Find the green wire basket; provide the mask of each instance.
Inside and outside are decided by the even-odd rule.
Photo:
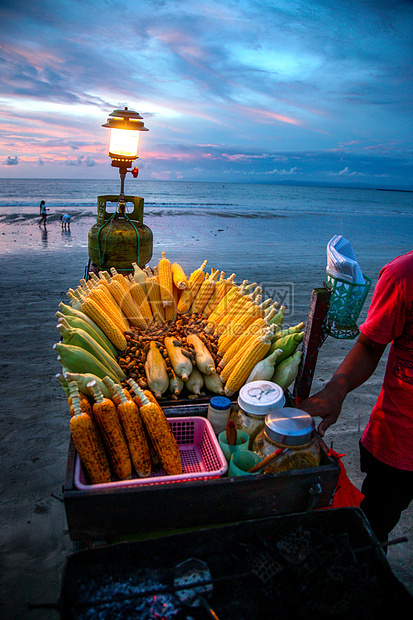
[[[327,271],[326,287],[331,289],[331,292],[327,317],[327,324],[328,334],[337,339],[353,339],[357,337],[359,333],[359,329],[357,325],[357,321],[370,289],[372,282],[370,278],[363,274],[365,284],[354,284],[339,278],[331,276]]]

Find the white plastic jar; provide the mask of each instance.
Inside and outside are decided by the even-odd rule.
[[[244,385],[240,390],[238,400],[238,408],[231,416],[237,430],[243,430],[247,432],[250,438],[249,445],[249,449],[251,449],[254,439],[264,427],[265,420],[265,416],[269,413],[283,407],[286,401],[284,393],[281,387],[272,382],[259,380]]]
[[[222,396],[215,396],[210,399],[207,416],[208,420],[210,421],[216,435],[218,435],[225,430],[229,419],[231,406],[231,402],[229,398]]]

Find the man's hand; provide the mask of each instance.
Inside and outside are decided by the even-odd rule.
[[[361,334],[358,339],[336,372],[323,390],[302,402],[299,407],[314,417],[319,415],[322,419],[317,430],[322,437],[329,427],[336,422],[340,414],[343,402],[347,394],[361,385],[372,375],[387,345],[380,344]]]
[[[334,388],[333,383],[328,383],[325,388],[313,396],[300,403],[299,408],[314,417],[321,417],[322,419],[318,427],[318,432],[322,438],[323,437],[327,429],[336,422],[340,414],[345,395],[336,388]]]

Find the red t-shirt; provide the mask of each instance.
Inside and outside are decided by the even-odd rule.
[[[364,447],[379,460],[393,467],[404,470],[413,471],[413,250],[404,255],[397,257],[381,270],[366,320],[360,327],[360,331],[372,340],[381,344],[391,343],[382,389],[372,412],[361,441]]]

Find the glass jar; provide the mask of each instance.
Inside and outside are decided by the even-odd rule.
[[[271,473],[311,467],[317,467],[320,463],[320,445],[314,433],[315,424],[313,418],[305,412],[294,408],[284,408],[266,415],[264,427],[256,437],[251,450],[263,458],[273,454],[276,449],[283,449],[282,453],[271,461],[263,468],[262,473]]]
[[[273,382],[267,381],[253,381],[243,386],[240,390],[238,400],[238,407],[233,412],[230,417],[234,422],[236,429],[246,431],[250,437],[249,446],[251,450],[254,439],[263,428],[266,415],[285,405],[285,397],[282,388]]]

